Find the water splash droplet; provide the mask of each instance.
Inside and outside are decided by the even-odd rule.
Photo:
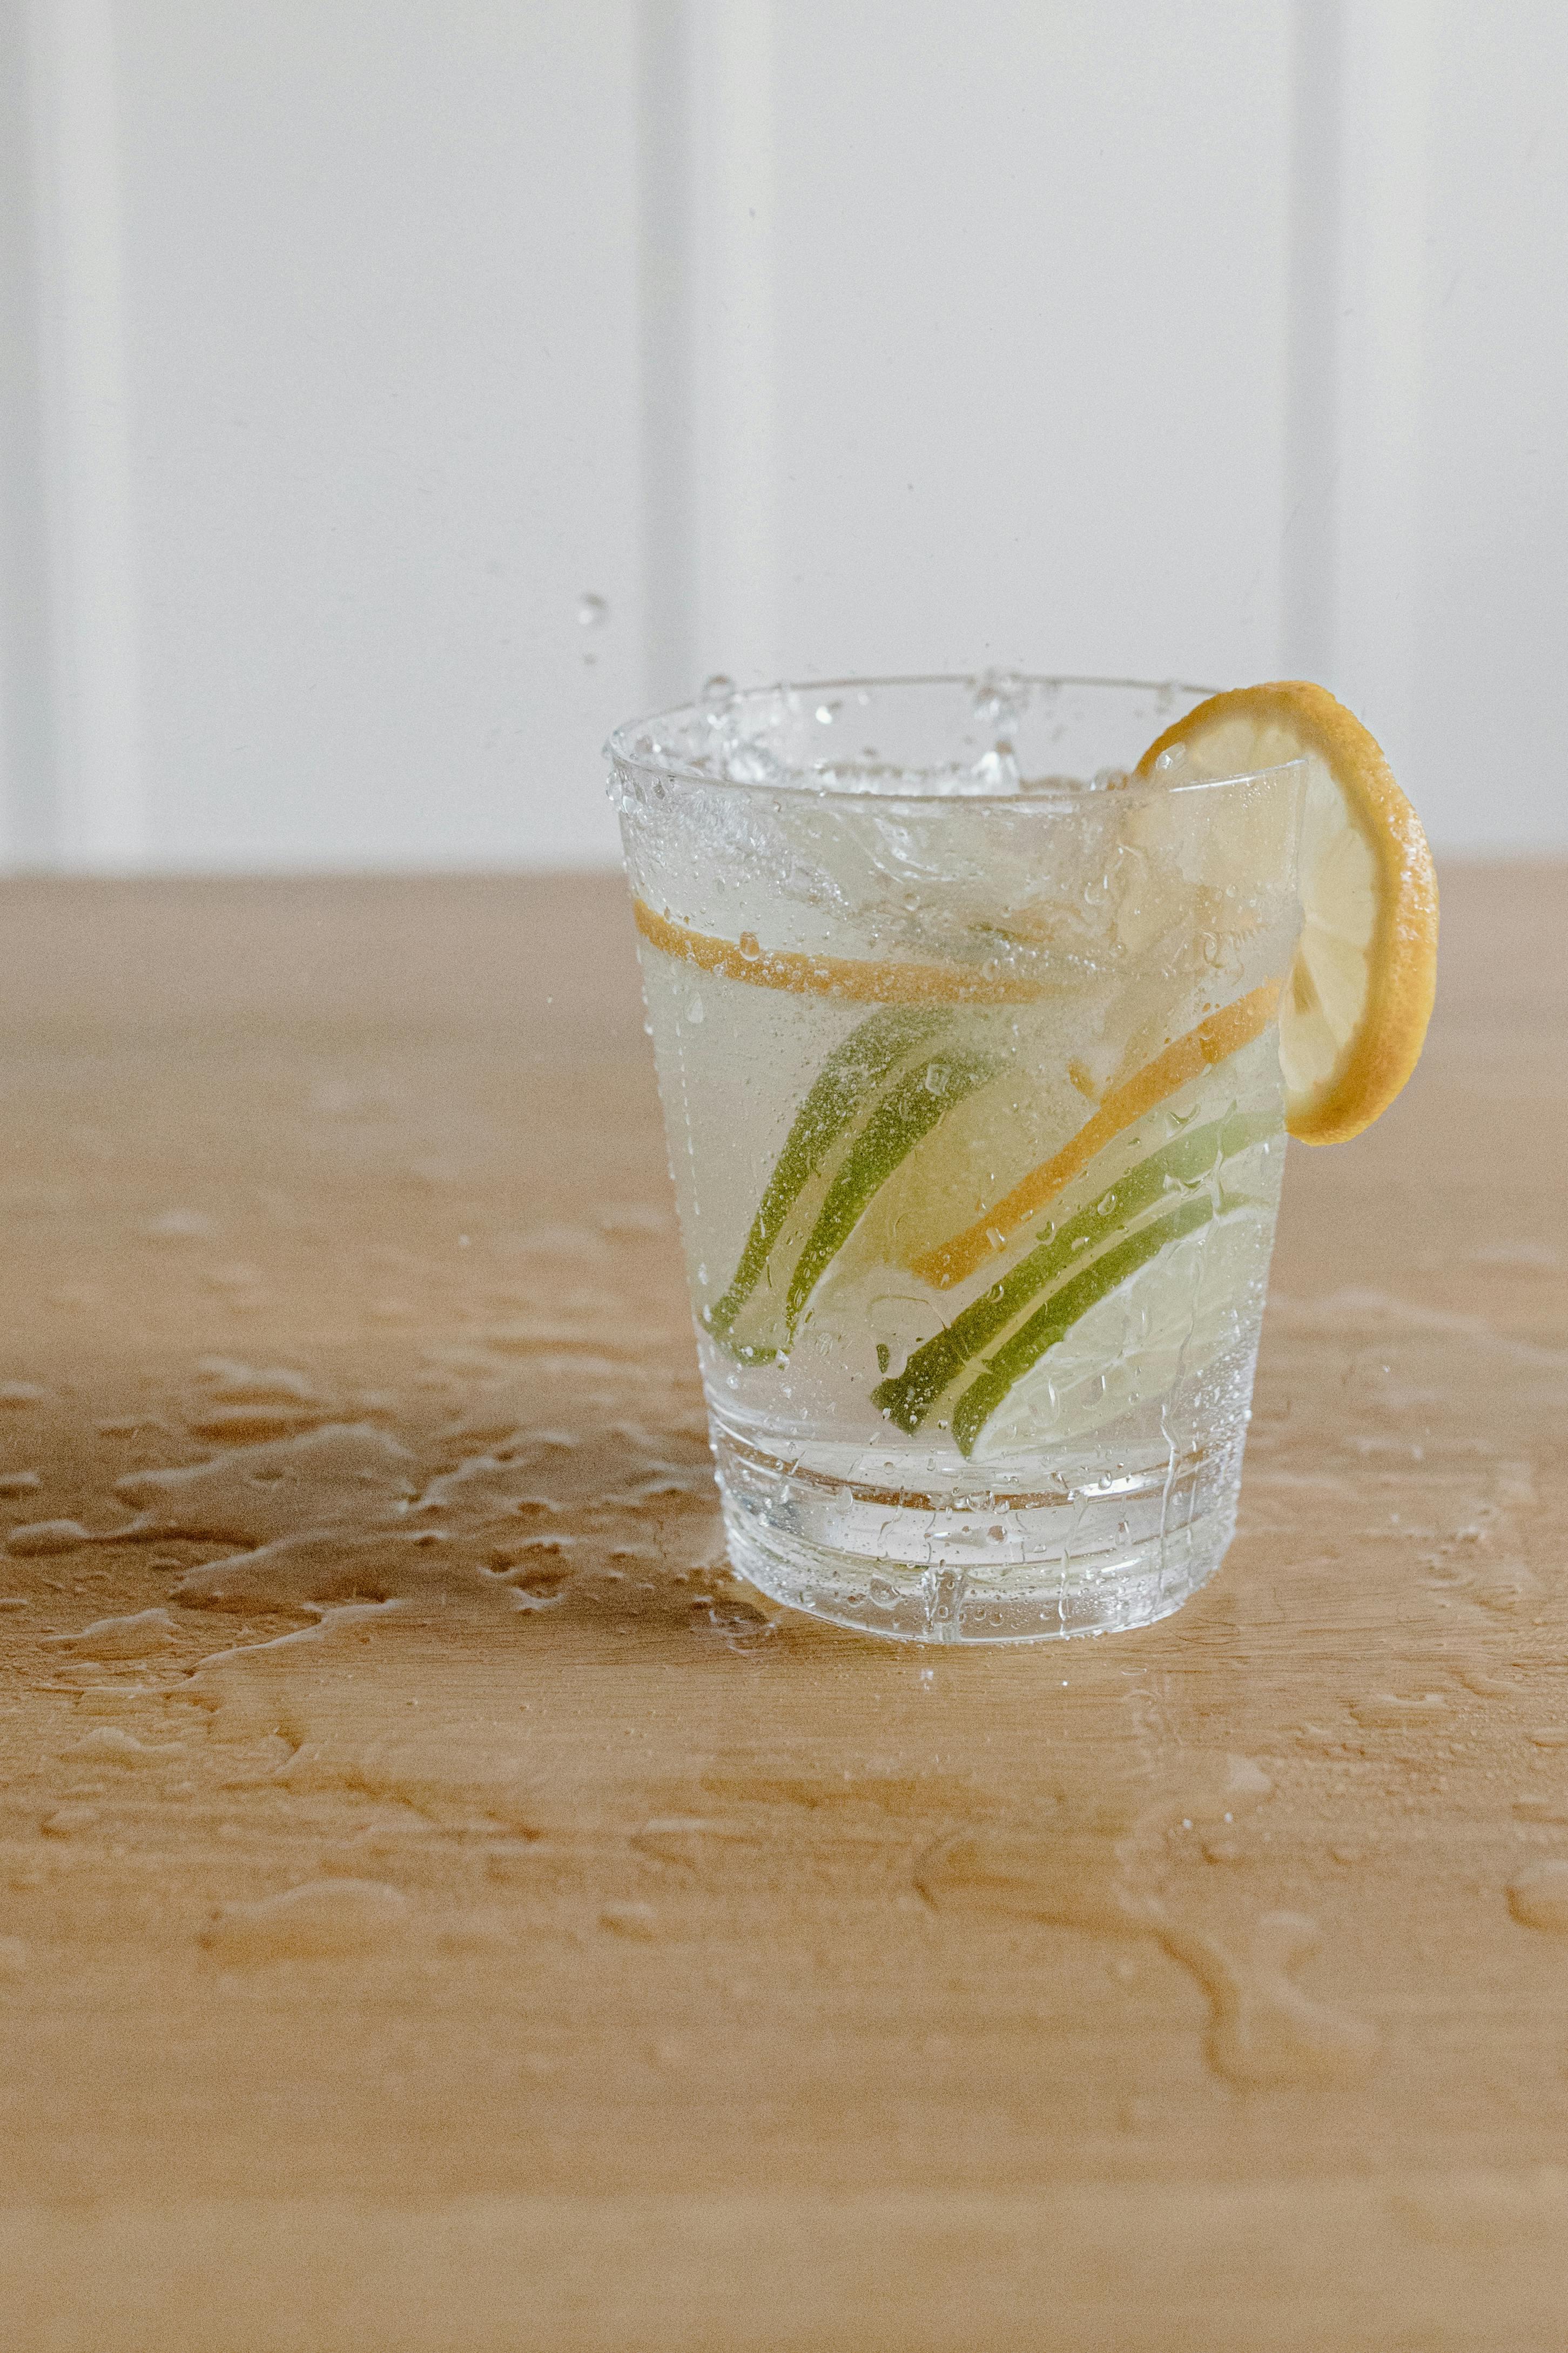
[[[55,1838],[65,1838],[93,1828],[100,1819],[99,1809],[89,1804],[82,1803],[60,1807],[41,1821],[40,1830],[44,1835]]]
[[[101,1659],[139,1659],[170,1644],[175,1638],[175,1628],[166,1609],[159,1607],[124,1616],[110,1617],[95,1622],[75,1634],[47,1637],[51,1645],[84,1657]]]
[[[1432,1723],[1447,1714],[1447,1704],[1442,1694],[1429,1693],[1417,1695],[1373,1694],[1364,1699],[1353,1699],[1349,1703],[1351,1714],[1363,1727],[1395,1729]]]
[[[964,1905],[1121,1937],[1149,1937],[1189,1971],[1211,2001],[1208,2055],[1216,2071],[1232,2080],[1258,2084],[1351,2075],[1371,2063],[1378,2040],[1372,2026],[1314,2003],[1293,1981],[1290,1972],[1318,1941],[1316,1924],[1297,1914],[1268,1914],[1257,1922],[1239,1957],[1204,1930],[1177,1917],[1146,1878],[1176,1824],[1222,1823],[1264,1801],[1273,1788],[1267,1773],[1245,1757],[1193,1759],[1176,1786],[1162,1793],[1108,1793],[1088,1812],[1070,1806],[1047,1830],[1021,1825],[993,1825],[952,1835],[921,1861],[915,1884],[939,1908]]]
[[[307,1883],[257,1903],[227,1907],[203,1931],[199,1941],[218,1957],[228,1963],[262,1963],[283,1959],[351,1957],[374,1948],[405,1924],[410,1908],[405,1894],[382,1882],[339,1877]]]
[[[161,1213],[148,1222],[143,1230],[150,1239],[174,1241],[212,1239],[219,1229],[216,1219],[205,1212],[176,1208]]]
[[[12,1529],[6,1540],[6,1548],[12,1555],[22,1557],[42,1556],[71,1551],[92,1541],[89,1532],[74,1520],[59,1519],[25,1525]]]
[[[1568,1859],[1552,1858],[1527,1866],[1514,1876],[1508,1888],[1509,1905],[1516,1919],[1531,1927],[1568,1935]]]
[[[1209,1937],[1172,1926],[1162,1931],[1161,1941],[1172,1957],[1184,1961],[1209,1994],[1214,2009],[1208,2052],[1216,2071],[1236,2082],[1257,2084],[1342,2079],[1362,2073],[1376,2053],[1377,2034],[1368,2022],[1336,2012],[1312,2000],[1294,1981],[1290,1973],[1321,1942],[1315,1921],[1299,1914],[1276,1911],[1258,1920],[1239,1965]]]
[[[205,1386],[214,1393],[216,1398],[226,1404],[261,1404],[272,1402],[310,1405],[317,1402],[317,1393],[308,1375],[291,1367],[257,1367],[232,1358],[211,1356],[202,1360],[197,1369]]]
[[[605,1905],[599,1913],[599,1926],[613,1934],[632,1939],[651,1940],[658,1934],[658,1920],[653,1905],[645,1903],[630,1902]]]
[[[610,608],[606,599],[597,593],[588,592],[580,596],[576,616],[579,626],[585,629],[596,629],[604,627],[609,619]]]
[[[67,1757],[130,1768],[151,1765],[167,1757],[183,1757],[187,1753],[180,1741],[148,1745],[118,1725],[100,1725],[62,1754]]]

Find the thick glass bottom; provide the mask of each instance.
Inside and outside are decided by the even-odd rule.
[[[1094,1479],[1078,1463],[1070,1479],[1044,1475],[1036,1492],[988,1494],[898,1491],[817,1472],[715,1433],[729,1548],[735,1569],[772,1599],[838,1624],[896,1640],[952,1643],[1033,1641],[1131,1630],[1169,1616],[1217,1570],[1234,1533],[1244,1433],[1238,1430],[1230,1442],[1135,1466],[1119,1462],[1114,1474]]]

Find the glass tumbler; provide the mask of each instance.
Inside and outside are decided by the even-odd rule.
[[[731,1556],[738,1571],[778,1601],[867,1631],[930,1641],[1017,1641],[1133,1628],[1169,1614],[1217,1568],[1232,1535],[1285,1146],[1275,1010],[1300,923],[1294,879],[1301,765],[1198,784],[1130,776],[1141,749],[1204,691],[1121,682],[995,677],[843,681],[742,692],[716,681],[699,703],[621,728],[608,744]]]

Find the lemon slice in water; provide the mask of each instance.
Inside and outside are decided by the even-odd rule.
[[[1304,926],[1278,1012],[1289,1132],[1310,1145],[1340,1142],[1358,1134],[1384,1111],[1415,1068],[1432,1008],[1436,982],[1438,892],[1423,828],[1373,736],[1325,688],[1306,681],[1281,681],[1223,692],[1198,705],[1157,739],[1137,764],[1137,778],[1177,783],[1246,775],[1302,756],[1308,762],[1299,871]]]

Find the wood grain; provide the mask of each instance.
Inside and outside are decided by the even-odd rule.
[[[1555,2348],[1568,2284],[1568,1502],[1566,873],[1500,868],[1446,874],[1443,992],[1424,1068],[1379,1127],[1342,1152],[1292,1152],[1238,1537],[1223,1575],[1172,1621],[1135,1636],[963,1657],[872,1642],[784,1615],[737,1584],[722,1562],[625,902],[612,882],[9,883],[0,890],[7,1312],[0,1377],[0,2321],[28,2353],[487,2353],[502,2348]]]

